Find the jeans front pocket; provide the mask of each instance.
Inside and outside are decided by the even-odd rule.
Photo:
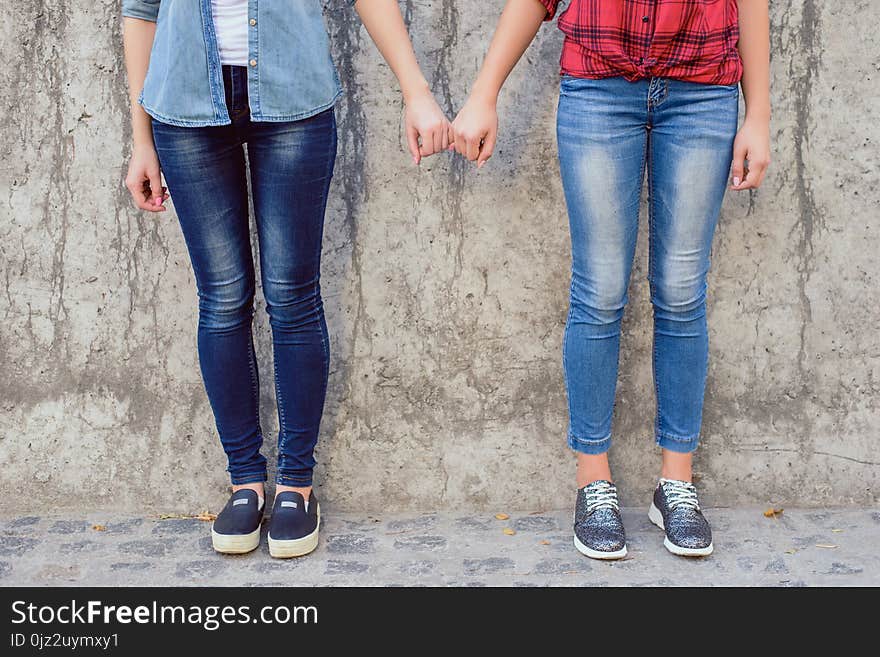
[[[560,76],[560,95],[564,96],[569,95],[582,94],[598,81],[590,78],[578,77],[565,73]]]

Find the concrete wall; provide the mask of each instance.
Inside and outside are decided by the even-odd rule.
[[[390,71],[379,58],[353,10],[327,15],[347,95],[340,107],[340,155],[326,229],[324,286],[335,354],[317,473],[328,506],[350,510],[447,508],[546,509],[572,504],[573,458],[564,446],[566,410],[560,362],[569,270],[566,217],[555,154],[554,118],[560,33],[547,25],[512,77],[501,99],[502,135],[494,161],[480,172],[445,154],[413,169],[401,133],[402,104]],[[1,51],[0,274],[0,511],[70,507],[192,511],[217,505],[225,495],[224,461],[198,372],[195,349],[196,296],[184,245],[172,212],[157,219],[134,211],[121,184],[130,142],[117,0],[24,0],[0,5],[5,31]],[[875,117],[880,63],[874,27],[880,22],[880,3],[782,0],[772,2],[775,165],[760,193],[728,196],[715,243],[710,322],[713,351],[698,472],[707,504],[863,504],[877,501],[880,363],[878,253],[878,129]],[[626,320],[612,458],[626,504],[645,504],[657,471],[658,453],[651,440],[650,310],[645,279],[646,245],[642,234]],[[409,0],[402,2],[422,62],[442,104],[451,112],[464,101],[503,1]],[[257,322],[259,356],[267,373],[272,351],[262,302]],[[266,436],[276,427],[270,376],[262,377]]]

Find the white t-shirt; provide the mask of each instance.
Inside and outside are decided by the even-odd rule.
[[[219,51],[221,64],[225,65],[246,66],[248,62],[248,0],[212,0],[212,6],[214,25]]]

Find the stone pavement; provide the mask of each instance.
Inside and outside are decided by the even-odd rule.
[[[284,561],[270,559],[265,543],[249,556],[221,556],[211,550],[209,533],[210,523],[191,518],[124,517],[98,513],[63,518],[30,516],[0,519],[0,585],[123,586],[187,585],[334,586],[436,585],[447,586],[758,585],[777,586],[826,585],[880,585],[880,511],[872,509],[822,510],[787,510],[778,518],[765,518],[761,509],[716,509],[705,511],[715,530],[715,555],[704,559],[687,560],[670,555],[662,546],[662,533],[649,523],[644,509],[624,509],[630,555],[623,561],[602,563],[582,557],[572,546],[569,511],[511,514],[507,520],[497,520],[492,513],[438,513],[381,518],[327,513],[318,550],[308,557]]]

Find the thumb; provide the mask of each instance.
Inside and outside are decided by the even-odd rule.
[[[745,148],[737,146],[734,151],[732,170],[732,183],[734,187],[739,187],[744,179],[745,163],[747,152]]]
[[[161,182],[161,176],[160,171],[156,170],[149,173],[149,180],[151,196],[148,202],[155,207],[160,207],[164,201],[164,195]]]
[[[418,131],[413,125],[407,125],[406,130],[408,145],[411,154],[416,165],[420,164],[421,157],[418,140]]]
[[[496,143],[497,136],[497,132],[491,130],[485,137],[480,152],[477,165],[479,169],[492,157]]]

